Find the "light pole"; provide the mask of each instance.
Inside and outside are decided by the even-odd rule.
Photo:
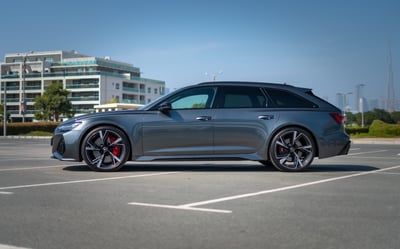
[[[338,96],[342,96],[343,97],[342,101],[343,105],[343,114],[344,122],[346,122],[347,121],[346,112],[347,99],[347,95],[353,94],[351,93],[353,92],[348,92],[346,93],[337,93]]]
[[[7,107],[6,103],[7,95],[7,83],[8,82],[4,81],[4,90],[3,107],[3,136],[7,136]],[[2,77],[2,64],[0,64],[0,89],[3,82]]]
[[[358,84],[357,87],[357,93],[359,100],[358,98],[359,104],[359,111],[361,114],[361,126],[364,127],[364,101],[363,97],[362,88],[366,85],[364,84]]]
[[[213,73],[211,75],[211,79],[212,81],[216,81],[217,75],[218,74],[220,75],[224,73],[220,70],[218,73]],[[205,74],[208,78],[209,74],[207,71]]]
[[[22,82],[22,91],[21,104],[20,109],[22,116],[22,122],[25,122],[25,113],[26,109],[25,96],[25,90],[26,66],[26,54],[24,54],[23,57],[22,66],[21,64]]]
[[[347,96],[352,94],[352,92],[348,92],[346,93],[337,93],[338,96],[342,96],[343,112],[345,115],[347,103]]]

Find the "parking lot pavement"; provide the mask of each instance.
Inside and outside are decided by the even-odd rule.
[[[395,144],[353,144],[349,155],[315,161],[305,173],[283,173],[255,162],[241,161],[217,162],[163,162],[139,163],[131,162],[119,172],[101,173],[91,171],[81,163],[61,162],[50,158],[49,140],[43,139],[0,139],[0,248],[9,246],[38,249],[57,248],[259,248],[398,248],[400,241],[398,234],[400,227],[400,147]]]

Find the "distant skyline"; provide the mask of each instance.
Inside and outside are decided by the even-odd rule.
[[[389,74],[388,49],[391,40],[392,67],[395,99],[400,100],[400,0],[343,0],[333,1],[291,0],[269,1],[250,0],[156,1],[121,1],[65,0],[57,1],[43,0],[39,1],[21,0],[3,2],[0,11],[1,34],[0,43],[0,62],[5,54],[32,51],[75,50],[82,54],[100,57],[109,56],[114,60],[131,63],[140,68],[144,77],[166,81],[167,87],[172,89],[212,79],[213,74],[217,80],[244,80],[274,82],[283,82],[299,86],[312,88],[316,94],[337,105],[337,93],[355,93],[348,96],[348,103],[355,109],[356,85],[364,84],[363,95],[370,100],[375,99],[382,103],[387,97],[387,87]]]

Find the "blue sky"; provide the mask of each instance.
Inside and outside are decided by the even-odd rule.
[[[315,93],[335,104],[337,92],[354,92],[356,84],[365,84],[364,95],[369,98],[385,99],[387,92],[388,64],[388,41],[391,41],[396,98],[400,98],[400,0],[279,0],[273,1],[263,0],[189,0],[103,1],[79,0],[58,1],[42,0],[38,1],[20,0],[3,2],[0,11],[0,19],[2,34],[0,40],[0,57],[2,62],[5,54],[28,51],[75,50],[83,54],[100,57],[109,56],[115,60],[131,63],[140,68],[145,78],[164,80],[169,88],[178,88],[186,85],[210,80],[212,74],[216,74],[217,80],[244,80],[274,82],[282,82],[314,89]],[[355,102],[350,95],[349,103]]]

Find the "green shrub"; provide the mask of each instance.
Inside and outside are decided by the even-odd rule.
[[[56,127],[59,123],[60,122],[27,122],[23,123],[8,123],[7,126],[7,135],[21,135],[28,134],[32,132],[43,132],[52,133]],[[3,125],[1,122],[0,135],[3,135]]]
[[[357,127],[359,126],[354,127],[346,126],[345,129],[347,134],[351,135],[356,134],[367,134],[369,131],[369,127]]]
[[[369,134],[370,136],[379,137],[400,137],[400,125],[398,124],[388,124],[380,120],[374,120],[371,125],[369,130]]]

